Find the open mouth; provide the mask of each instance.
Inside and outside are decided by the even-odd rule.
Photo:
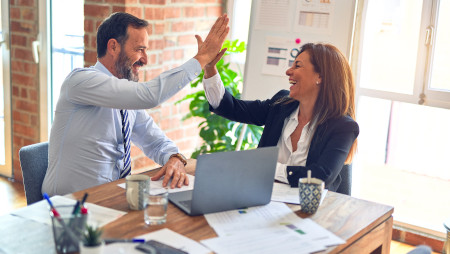
[[[293,80],[289,80],[289,84],[291,84],[291,87],[297,84],[297,82]]]

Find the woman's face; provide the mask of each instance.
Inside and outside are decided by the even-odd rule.
[[[316,99],[320,90],[320,86],[321,80],[319,74],[314,71],[314,66],[310,61],[310,57],[309,52],[305,51],[298,55],[295,61],[291,67],[286,71],[286,75],[289,77],[290,89],[290,97],[299,101],[305,101],[311,99]]]

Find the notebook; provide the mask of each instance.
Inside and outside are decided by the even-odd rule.
[[[265,147],[251,150],[223,152],[201,155],[197,159],[195,178],[194,189],[190,191],[178,192],[169,194],[169,200],[178,207],[189,215],[199,215],[260,205],[264,205],[270,202],[273,186],[277,160],[278,156],[278,147]]]

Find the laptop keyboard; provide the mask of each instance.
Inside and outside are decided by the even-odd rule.
[[[191,207],[191,200],[182,200],[184,201],[179,201],[179,203],[189,211],[190,211]]]

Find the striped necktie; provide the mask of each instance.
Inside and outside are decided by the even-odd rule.
[[[122,119],[122,132],[124,141],[124,145],[125,155],[123,160],[124,162],[124,166],[122,171],[119,178],[123,178],[129,175],[131,171],[131,167],[130,148],[130,130],[129,125],[128,114],[127,110],[120,110],[120,112]]]

